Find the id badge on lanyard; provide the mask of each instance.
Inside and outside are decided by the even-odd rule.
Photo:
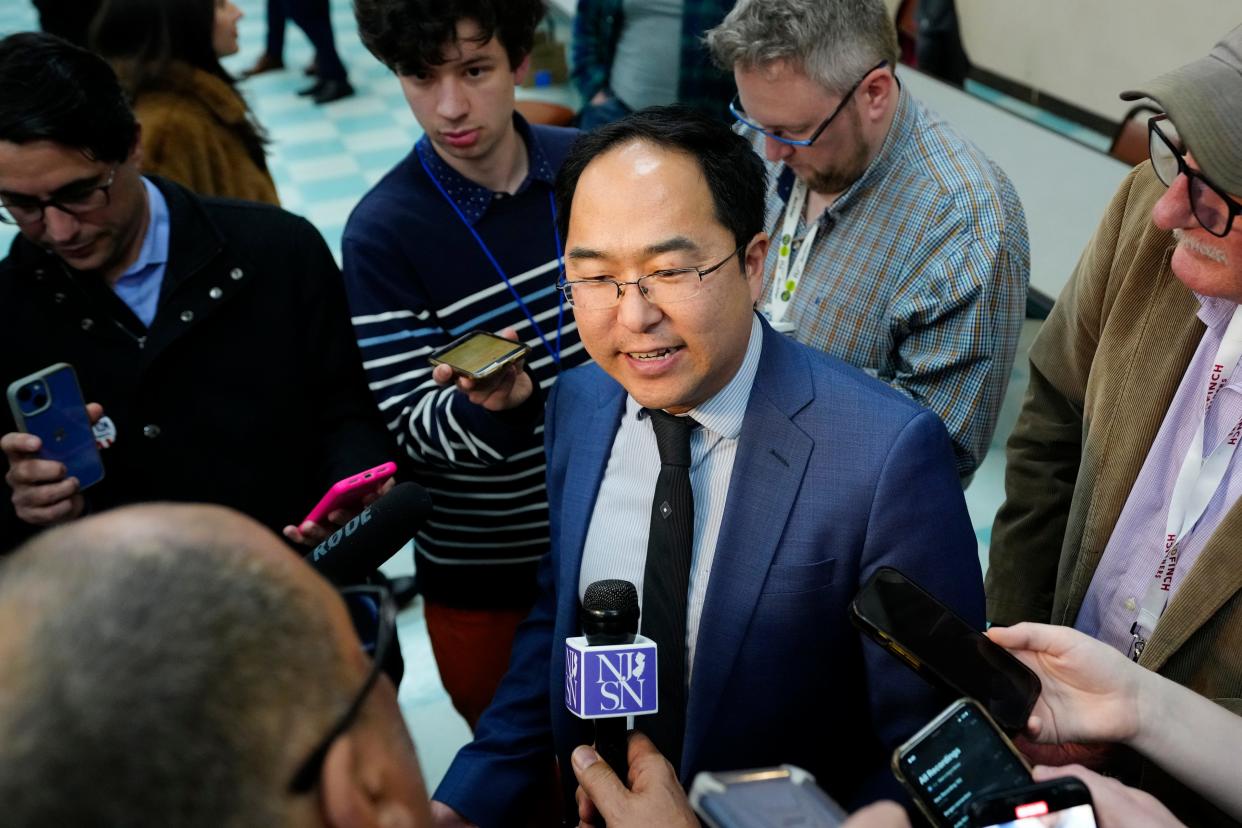
[[[792,243],[807,200],[809,188],[804,181],[796,178],[786,206],[780,236],[778,240],[778,253],[771,294],[764,314],[776,331],[790,334],[796,329],[793,323],[786,321],[786,316],[794,294],[802,278],[819,226],[818,222],[810,224],[796,256],[792,254]]]
[[[1168,603],[1172,582],[1180,557],[1180,545],[1197,523],[1223,481],[1242,433],[1242,420],[1235,425],[1224,440],[1205,458],[1204,451],[1206,416],[1216,395],[1228,382],[1242,354],[1242,306],[1234,311],[1209,371],[1205,386],[1203,413],[1179,471],[1169,506],[1163,543],[1164,553],[1153,577],[1148,583],[1139,607],[1138,617],[1130,629],[1132,639],[1131,658],[1137,662]]]

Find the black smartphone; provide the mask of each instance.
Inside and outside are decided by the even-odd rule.
[[[1018,751],[977,702],[962,698],[952,704],[893,753],[892,768],[899,781],[910,791],[919,807],[935,825],[945,828],[964,828],[969,824],[971,803],[981,796],[1031,784],[1030,770]]]
[[[525,357],[531,350],[525,345],[485,331],[473,331],[462,336],[450,343],[435,350],[429,357],[431,365],[448,364],[457,373],[476,379],[485,379],[503,368]]]
[[[970,828],[1098,828],[1090,792],[1084,783],[1073,777],[1064,777],[1008,791],[1004,791],[977,798],[970,806]]]
[[[979,701],[1003,730],[1013,735],[1023,730],[1041,691],[1041,684],[1037,676],[1018,659],[977,630],[928,592],[896,569],[881,566],[866,582],[850,606],[850,618],[861,630],[929,682],[953,696],[965,696]]]

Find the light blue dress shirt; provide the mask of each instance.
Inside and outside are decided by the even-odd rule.
[[[155,316],[167,263],[170,233],[170,222],[166,200],[157,187],[148,179],[143,178],[149,209],[149,220],[143,243],[136,261],[120,276],[113,289],[117,296],[122,299],[144,325],[149,328]]]

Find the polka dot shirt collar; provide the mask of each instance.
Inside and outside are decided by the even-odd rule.
[[[421,160],[434,175],[449,196],[456,204],[471,225],[476,224],[485,214],[492,203],[508,194],[497,193],[465,177],[448,165],[435,151],[428,137],[424,135],[417,143],[415,148]],[[535,181],[541,181],[551,187],[555,177],[555,173],[536,137],[522,115],[514,113],[514,124],[527,149],[528,159],[528,174],[515,193],[520,195]]]

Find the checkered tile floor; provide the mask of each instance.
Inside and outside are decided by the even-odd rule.
[[[358,95],[320,108],[294,93],[310,83],[299,70],[311,60],[311,47],[296,27],[289,24],[285,58],[287,69],[243,81],[241,88],[270,137],[269,161],[284,207],[308,218],[318,227],[339,259],[340,237],[349,212],[370,186],[408,152],[421,133],[408,109],[395,78],[364,49],[357,36],[348,0],[332,0],[337,46]],[[400,634],[408,671],[399,696],[419,748],[429,786],[434,786],[469,733],[439,685],[419,605],[401,615]],[[981,557],[985,559],[992,517],[1003,495],[1003,442],[1012,427],[1026,383],[1025,351],[1039,323],[1028,322],[992,449],[966,494],[979,539]],[[241,52],[225,61],[228,69],[236,74],[253,62],[263,48],[265,32],[264,0],[235,0],[246,15],[240,23]],[[0,1],[0,34],[34,28],[38,19],[27,0]],[[519,90],[519,95],[574,105],[573,93],[564,88]],[[411,571],[410,557],[406,553],[395,558],[386,569],[391,575]],[[0,224],[0,250],[6,250],[14,229]]]

